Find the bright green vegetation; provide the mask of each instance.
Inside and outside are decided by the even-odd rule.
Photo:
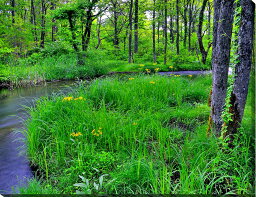
[[[13,87],[31,85],[46,81],[57,80],[94,78],[111,72],[136,72],[145,73],[149,72],[151,73],[163,71],[172,71],[195,70],[210,70],[210,64],[205,65],[199,62],[192,56],[181,58],[180,56],[174,55],[172,60],[166,65],[160,62],[155,64],[151,63],[147,60],[148,63],[143,63],[145,60],[138,58],[137,63],[129,63],[121,59],[115,59],[114,55],[110,56],[105,52],[107,51],[94,50],[85,53],[83,57],[84,61],[82,65],[79,64],[78,55],[66,49],[62,49],[63,51],[56,49],[49,48],[45,49],[40,53],[35,53],[29,57],[8,62],[8,65],[1,65],[0,82],[9,82]],[[150,69],[147,72],[146,69]]]
[[[89,52],[85,55],[87,56],[86,61],[83,65],[79,65],[77,55],[73,53],[54,55],[35,54],[31,57],[20,59],[16,62],[12,62],[2,70],[0,80],[5,81],[9,81],[14,86],[18,86],[31,85],[45,81],[65,79],[70,79],[85,78],[87,79],[92,78],[106,74],[109,72],[109,67],[105,65],[104,54],[97,52],[97,56],[93,52]]]
[[[90,85],[82,84],[75,90],[67,95],[43,98],[37,102],[36,108],[30,108],[31,117],[27,123],[27,136],[28,154],[34,164],[38,165],[42,175],[42,183],[33,180],[27,188],[22,188],[21,193],[91,193],[146,194],[150,193],[161,194],[175,193],[184,194],[196,194],[253,193],[253,145],[251,123],[250,97],[248,101],[243,126],[239,135],[235,137],[234,148],[230,149],[220,140],[212,136],[207,136],[207,125],[210,109],[207,104],[211,83],[211,76],[197,77],[165,77],[154,75],[135,75],[118,78],[95,79]]]

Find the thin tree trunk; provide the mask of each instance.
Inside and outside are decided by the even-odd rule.
[[[152,36],[153,44],[153,62],[156,63],[156,45],[155,32],[155,27],[156,29],[155,25],[156,27],[155,22],[155,13],[156,15],[155,4],[156,0],[154,0],[153,16],[153,20],[152,24],[153,22],[152,26],[153,30]]]
[[[138,0],[135,0],[134,5],[135,10],[134,25],[134,53],[137,53],[138,51],[138,11],[139,7],[138,4]]]
[[[208,40],[210,40],[211,32],[211,3],[212,2],[208,1]]]
[[[173,18],[171,15],[170,20],[170,40],[172,44],[174,43],[174,39],[173,30]]]
[[[184,9],[184,38],[183,43],[185,49],[187,45],[187,13],[188,5],[186,2]]]
[[[190,2],[189,7],[189,17],[188,32],[188,50],[191,51],[191,36],[192,26],[192,22],[193,18],[192,17],[193,9],[194,0],[193,1],[193,2]]]
[[[35,9],[34,0],[31,0],[31,18],[30,20],[33,27],[32,30],[34,38],[34,40],[36,43],[37,46],[38,39],[37,32],[36,23],[37,25],[36,20],[36,16]]]
[[[231,134],[232,138],[237,131],[240,126],[243,117],[246,100],[248,92],[249,81],[250,77],[250,73],[252,62],[253,41],[254,29],[255,5],[251,0],[241,0],[240,3],[242,8],[241,17],[240,27],[238,35],[238,62],[235,69],[235,78],[233,90],[231,94],[231,98],[230,103],[231,104],[230,111],[232,114],[232,121],[229,122],[228,127],[227,134]]]
[[[211,109],[211,113],[213,132],[218,136],[220,135],[222,127],[223,121],[221,117],[225,103],[226,94],[227,88],[228,70],[230,58],[230,48],[232,31],[233,15],[233,8],[234,0],[228,0],[230,1],[223,0],[220,7],[217,7],[218,0],[215,0],[215,13],[220,9],[219,18],[213,19],[218,22],[218,26],[217,30],[214,35],[217,36],[215,41],[216,41],[212,56],[213,62],[213,81],[212,90]]]
[[[53,25],[52,26],[51,38],[52,42],[56,41],[55,35],[57,32],[57,26],[53,24],[57,23],[56,22],[55,18],[53,18],[52,21]],[[51,8],[49,9],[54,10],[56,9],[56,4],[52,2],[51,3]]]
[[[82,49],[83,51],[87,51],[87,48],[88,50],[91,34],[92,18],[92,8],[88,8],[87,12],[86,13],[86,23],[84,32],[82,36]]]
[[[45,21],[46,9],[45,0],[41,0],[41,29],[42,27],[41,32],[41,37],[40,41],[41,39],[40,46],[42,48],[44,48],[45,42]]]
[[[73,18],[72,13],[69,13],[68,17],[69,25],[71,33],[72,39],[72,45],[75,51],[78,52],[79,50],[76,42],[75,27],[74,22],[72,18]]]
[[[202,63],[205,64],[206,62],[207,55],[207,51],[205,49],[203,45],[203,41],[202,28],[204,16],[204,13],[206,6],[208,0],[204,0],[200,11],[199,18],[198,31],[197,33],[198,41],[200,52],[202,56]]]
[[[179,0],[176,0],[176,53],[179,54],[180,53],[179,44]]]
[[[166,65],[167,61],[167,41],[168,43],[167,36],[167,0],[165,0],[164,7],[164,40],[165,38],[164,43],[164,65]]]
[[[133,57],[132,59],[132,21],[133,5],[133,0],[130,0],[130,4],[129,17],[129,31],[130,29],[129,34],[129,58],[128,62],[131,63],[132,63],[133,59],[132,61]]]
[[[15,0],[11,0],[11,4],[12,10],[11,9],[12,21],[13,25],[15,22]]]
[[[117,6],[117,2],[111,2],[113,3],[114,13],[114,41],[113,39],[114,47],[118,49],[119,49],[119,45],[118,30],[118,17]]]
[[[97,21],[98,25],[97,30],[97,36],[98,42],[96,47],[94,48],[98,49],[101,44],[101,40],[100,36],[101,30],[101,22],[102,18],[101,15]]]

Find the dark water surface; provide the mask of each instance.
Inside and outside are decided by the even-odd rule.
[[[29,178],[32,178],[32,174],[26,155],[26,148],[23,141],[24,137],[19,131],[24,129],[22,123],[26,120],[28,116],[25,112],[24,105],[29,107],[34,106],[35,102],[39,97],[44,96],[50,95],[54,93],[60,93],[66,91],[70,91],[74,81],[59,82],[47,83],[43,85],[33,87],[25,88],[18,88],[14,90],[1,90],[0,93],[0,193],[7,193],[9,194],[17,192],[16,186],[24,186]]]

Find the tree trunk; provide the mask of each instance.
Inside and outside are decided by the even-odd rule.
[[[190,2],[189,5],[189,16],[188,31],[188,49],[190,52],[191,48],[191,38],[192,28],[192,24],[193,16],[192,18],[193,9],[194,0],[193,1],[193,2]]]
[[[210,40],[211,32],[211,3],[212,2],[208,1],[208,40]]]
[[[227,88],[228,70],[230,58],[230,47],[232,31],[233,15],[233,8],[234,0],[228,0],[230,1],[223,0],[220,7],[217,7],[218,3],[218,0],[215,0],[215,15],[219,9],[219,18],[213,19],[218,22],[218,26],[217,30],[214,35],[216,36],[215,41],[215,46],[213,50],[212,58],[213,64],[213,81],[212,90],[211,109],[211,113],[213,132],[218,136],[220,135],[222,127],[223,122],[221,117],[225,103],[226,93]]]
[[[119,45],[118,30],[118,17],[117,6],[117,2],[112,2],[114,10],[114,38],[113,43],[115,48],[119,49]]]
[[[40,41],[41,39],[40,46],[42,48],[44,48],[45,42],[45,21],[46,9],[45,0],[41,0],[41,37]]]
[[[153,22],[152,20],[153,25],[152,23],[153,33],[152,32],[153,47],[153,62],[156,63],[156,45],[155,32],[155,27],[156,29],[155,25],[156,27],[155,22],[155,12],[156,14],[155,8],[155,4],[156,0],[154,0],[153,16]]]
[[[101,22],[102,18],[101,15],[97,21],[98,25],[97,26],[97,36],[98,42],[96,47],[94,48],[98,49],[101,44],[101,40],[100,36],[101,30]]]
[[[138,11],[139,7],[138,4],[138,0],[135,0],[134,5],[135,10],[134,25],[134,53],[137,53],[138,51]]]
[[[13,25],[15,22],[15,0],[11,0],[11,4],[12,10],[11,9],[12,21]]]
[[[187,42],[187,13],[188,5],[186,2],[184,9],[184,38],[183,43],[185,49],[187,45],[186,46]]]
[[[82,36],[82,49],[83,51],[87,51],[87,48],[88,50],[91,34],[92,18],[92,7],[90,7],[86,12],[86,21],[85,28],[84,32]]]
[[[30,21],[33,27],[32,30],[34,38],[34,40],[37,44],[38,40],[37,32],[36,23],[37,25],[36,20],[36,14],[35,9],[34,0],[31,0],[31,15],[30,19],[31,17]]]
[[[179,54],[180,53],[179,44],[179,0],[176,0],[176,53]]]
[[[72,45],[75,51],[78,52],[79,50],[76,42],[75,27],[73,19],[72,20],[73,16],[72,13],[69,13],[68,16],[69,25],[71,33],[72,39]]]
[[[164,5],[164,40],[165,38],[164,43],[164,65],[166,65],[167,61],[167,41],[168,43],[167,36],[167,0],[165,0]]]
[[[202,57],[202,63],[205,64],[206,62],[207,55],[207,51],[205,49],[203,45],[203,41],[202,28],[204,16],[204,13],[206,6],[208,0],[204,0],[200,11],[199,18],[198,30],[197,34],[199,47]]]
[[[173,30],[173,18],[171,15],[170,20],[170,40],[172,44],[174,43],[174,39]]]
[[[129,17],[129,45],[128,43],[129,47],[129,58],[128,62],[131,63],[132,63],[132,58],[133,60],[132,55],[132,21],[133,5],[133,0],[130,0],[130,4]]]
[[[57,23],[56,22],[56,21],[53,17],[52,21],[53,25],[52,26],[51,38],[52,42],[56,41],[55,35],[57,32],[57,26],[53,24]],[[52,2],[51,3],[51,8],[49,9],[54,10],[56,9],[56,4]]]
[[[240,126],[243,117],[246,100],[248,92],[249,81],[250,77],[250,73],[252,62],[253,39],[254,31],[255,4],[250,0],[241,0],[240,3],[242,8],[241,17],[240,27],[238,35],[238,62],[235,69],[235,78],[233,90],[231,96],[230,105],[231,103],[230,111],[232,114],[232,121],[228,123],[228,127],[227,134],[235,134]]]

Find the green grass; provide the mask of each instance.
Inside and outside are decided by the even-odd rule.
[[[210,66],[209,63],[205,65],[201,64],[196,58],[195,56],[187,55],[183,54],[179,56],[172,54],[167,66],[160,62],[154,64],[151,62],[138,58],[135,63],[130,64],[126,61],[118,60],[118,57],[114,57],[113,54],[107,55],[106,51],[96,50],[92,50],[79,56],[83,57],[84,64],[79,66],[78,55],[66,49],[64,49],[57,45],[51,46],[45,49],[41,49],[41,52],[35,53],[25,58],[9,58],[10,60],[0,63],[0,84],[9,84],[13,87],[33,85],[46,81],[57,80],[63,80],[83,78],[93,78],[112,72],[126,72],[153,73],[161,71],[172,71],[195,70],[209,70]],[[115,60],[111,60],[112,57]]]
[[[60,55],[41,57],[39,54],[39,57],[28,58],[26,59],[21,59],[16,63],[12,65],[2,65],[1,70],[0,77],[0,81],[9,81],[13,87],[31,85],[46,81],[59,80],[63,80],[83,78],[87,79],[92,78],[106,74],[109,72],[109,68],[105,65],[105,61],[101,58],[96,59],[89,54],[85,58],[86,60],[84,65],[78,65],[77,56],[78,55],[70,53],[65,55]]]
[[[204,65],[199,62],[171,62],[165,65],[160,63],[142,63],[132,63],[130,64],[125,61],[108,61],[109,66],[110,64],[111,70],[111,71],[116,72],[148,72],[144,69],[149,69],[151,73],[154,73],[156,68],[159,68],[158,72],[177,71],[184,71],[191,70],[189,71],[200,70],[208,70],[210,69],[209,65]]]
[[[39,187],[45,189],[47,185],[61,193],[82,193],[153,194],[167,194],[171,193],[180,194],[242,194],[253,193],[253,152],[251,148],[253,141],[249,134],[251,132],[248,121],[245,122],[237,141],[234,149],[230,150],[221,145],[220,141],[214,137],[208,137],[206,133],[207,129],[207,122],[210,110],[207,104],[211,83],[210,76],[198,77],[165,77],[154,75],[149,76],[143,75],[136,75],[132,77],[98,79],[93,81],[90,85],[82,84],[75,90],[67,95],[42,99],[37,102],[37,107],[30,110],[31,117],[27,123],[27,136],[28,154],[31,161],[39,166],[45,183]],[[23,193],[34,193],[34,189],[21,192]],[[82,98],[69,100],[65,97]],[[247,108],[245,118],[248,119]]]

